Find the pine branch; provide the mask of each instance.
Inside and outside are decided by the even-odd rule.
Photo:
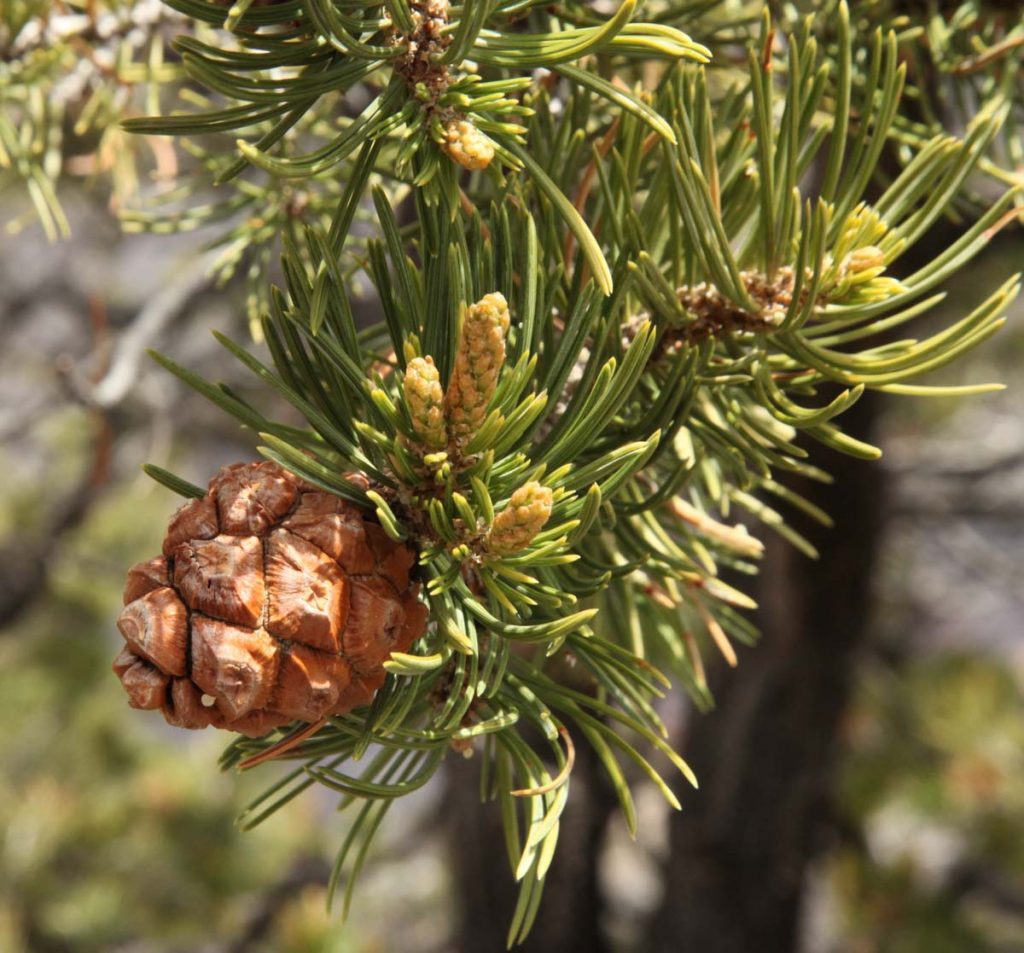
[[[1003,66],[1018,54],[1014,30],[993,24],[983,47],[946,72],[977,81],[978,106],[958,139],[933,121],[908,121],[907,97],[924,112],[921,86],[907,86],[904,25],[856,40],[866,12],[837,3],[827,18],[775,24],[759,4],[659,3],[641,23],[633,0],[602,18],[587,3],[299,2],[222,4],[213,0],[168,0],[194,27],[174,44],[182,71],[157,78],[193,109],[126,122],[132,132],[177,137],[203,171],[129,214],[129,228],[215,229],[220,279],[248,269],[250,303],[269,358],[218,335],[226,351],[306,422],[289,423],[162,356],[158,362],[238,420],[266,457],[375,518],[374,530],[414,549],[431,622],[416,643],[388,657],[371,704],[234,741],[221,765],[245,770],[276,758],[299,766],[247,808],[241,824],[252,828],[315,783],[337,792],[354,819],[331,878],[348,904],[371,842],[392,802],[428,783],[451,750],[479,757],[483,797],[498,802],[511,870],[521,887],[508,942],[521,942],[535,917],[567,800],[577,742],[590,744],[633,828],[637,820],[625,768],[641,772],[678,808],[675,774],[696,781],[667,738],[656,705],[676,679],[700,708],[711,705],[704,659],[710,649],[736,665],[736,643],[753,644],[752,598],[722,578],[754,574],[765,549],[750,528],[763,523],[810,557],[815,547],[783,515],[796,509],[826,527],[831,517],[790,488],[783,475],[829,480],[812,462],[813,442],[868,459],[881,451],[843,433],[840,418],[869,390],[918,395],[950,392],[918,381],[998,332],[1019,285],[1013,278],[953,325],[920,340],[889,335],[941,301],[942,289],[1016,213],[1021,191],[1007,188],[946,248],[896,280],[901,257],[973,192],[978,172],[1013,181],[995,157],[1021,101]],[[383,320],[357,327],[355,294],[367,283],[378,297]],[[204,492],[155,467],[158,481],[192,498]],[[280,249],[284,284],[267,288],[267,270]],[[705,29],[716,60],[683,30]]]
[[[170,31],[181,29],[183,21],[154,0],[132,3],[115,0],[101,6],[70,0],[54,5],[24,1],[5,5],[0,22],[0,189],[19,184],[31,199],[32,212],[6,223],[7,231],[16,232],[36,217],[51,240],[68,234],[69,226],[58,200],[57,187],[73,143],[89,143],[89,156],[76,156],[74,164],[88,173],[108,173],[113,185],[115,204],[122,204],[138,189],[141,139],[126,137],[117,124],[144,98],[151,109],[159,106],[159,88],[180,76],[176,65],[164,59]]]

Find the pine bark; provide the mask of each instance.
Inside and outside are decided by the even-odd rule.
[[[611,949],[603,933],[598,858],[607,821],[618,804],[599,763],[588,745],[579,739],[568,804],[562,816],[558,851],[546,878],[546,887],[537,920],[525,943],[515,949],[523,953],[607,953]],[[453,949],[461,953],[495,953],[504,949],[516,899],[516,889],[508,863],[500,814],[495,805],[479,803],[478,764],[449,758],[448,789],[444,807],[461,916]]]
[[[757,589],[760,607],[756,617],[763,641],[734,671],[717,673],[715,712],[695,720],[684,753],[702,781],[700,791],[689,795],[685,810],[671,819],[671,850],[665,873],[665,901],[653,925],[650,949],[656,953],[751,953],[790,953],[798,948],[802,896],[808,866],[821,843],[829,812],[829,791],[840,719],[848,698],[855,658],[868,633],[871,580],[880,533],[884,471],[880,465],[822,452],[814,459],[836,478],[830,486],[791,480],[789,484],[835,517],[834,528],[799,526],[821,552],[819,561],[811,561],[779,538],[768,540]],[[849,433],[868,439],[879,401],[868,394],[843,420]]]

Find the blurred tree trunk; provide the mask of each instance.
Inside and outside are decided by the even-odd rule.
[[[598,861],[605,825],[618,803],[589,744],[577,740],[569,803],[562,815],[558,850],[546,880],[547,884],[536,923],[525,944],[515,949],[524,953],[604,953],[609,949],[601,927],[601,904],[598,877]],[[516,889],[508,863],[500,815],[494,804],[480,805],[477,764],[450,757],[447,795],[443,809],[446,817],[461,918],[454,949],[461,953],[496,953],[506,949],[506,939],[516,899]]]
[[[789,953],[797,948],[803,884],[828,815],[828,800],[838,723],[848,698],[855,657],[867,634],[872,570],[879,541],[884,470],[880,465],[821,451],[814,460],[836,478],[830,486],[791,478],[787,483],[835,518],[832,530],[792,522],[817,546],[822,558],[812,562],[780,538],[769,538],[757,589],[760,608],[755,617],[764,639],[754,652],[745,654],[737,671],[716,672],[716,711],[693,721],[684,752],[701,781],[701,790],[688,796],[683,810],[671,820],[671,851],[665,874],[665,901],[656,918],[650,948],[658,953]],[[844,419],[844,430],[869,440],[879,400],[869,392]]]
[[[694,720],[684,753],[702,781],[700,792],[686,792],[684,811],[673,816],[663,905],[656,917],[647,949],[661,953],[789,953],[796,948],[804,876],[827,820],[828,792],[838,722],[847,700],[856,652],[865,639],[872,570],[879,538],[883,467],[821,450],[814,460],[836,478],[829,486],[791,479],[789,485],[835,517],[833,529],[791,520],[817,547],[822,558],[812,562],[783,540],[764,534],[767,547],[757,588],[762,644],[744,656],[738,669],[713,673],[717,710]],[[572,792],[537,923],[523,952],[600,953],[610,948],[601,927],[598,861],[605,825],[616,803],[587,744],[578,744]],[[462,917],[456,948],[461,953],[492,953],[503,948],[515,898],[497,810],[479,803],[475,764],[452,764],[445,808]],[[869,392],[844,418],[844,430],[869,440],[879,398]]]
[[[754,593],[760,606],[753,619],[763,636],[755,651],[742,654],[738,670],[717,669],[711,678],[717,709],[691,721],[683,752],[702,784],[670,822],[670,854],[665,871],[664,900],[651,928],[650,953],[794,953],[798,948],[804,889],[809,864],[826,844],[834,825],[831,796],[840,720],[847,703],[858,655],[868,642],[873,576],[884,523],[886,471],[877,461],[860,461],[814,444],[810,460],[835,478],[826,486],[781,474],[775,477],[832,516],[835,526],[826,529],[786,510],[787,520],[816,546],[821,558],[810,561],[781,538],[762,532],[766,547]],[[960,237],[965,225],[942,221],[901,257],[893,271],[896,277],[914,272]],[[843,431],[871,443],[886,397],[870,390],[842,419]]]

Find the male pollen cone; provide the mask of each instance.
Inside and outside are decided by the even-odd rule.
[[[367,704],[385,679],[384,663],[393,651],[407,651],[425,629],[428,613],[408,575],[417,557],[411,548],[388,537],[380,525],[347,501],[312,487],[271,461],[225,466],[210,483],[207,495],[184,504],[170,520],[162,555],[129,570],[118,627],[127,644],[112,664],[135,708],[160,710],[171,725],[196,729],[213,725],[256,737],[294,720],[311,722]]]

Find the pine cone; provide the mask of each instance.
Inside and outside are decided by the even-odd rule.
[[[188,728],[221,727],[255,737],[294,720],[311,722],[368,703],[385,678],[383,665],[392,651],[407,651],[425,629],[427,611],[408,575],[416,559],[412,549],[389,538],[378,524],[345,500],[310,486],[274,463],[262,462],[227,466],[210,482],[208,495],[183,505],[171,519],[161,556],[130,569],[118,626],[127,644],[112,664],[136,709],[160,709],[170,724]]]

